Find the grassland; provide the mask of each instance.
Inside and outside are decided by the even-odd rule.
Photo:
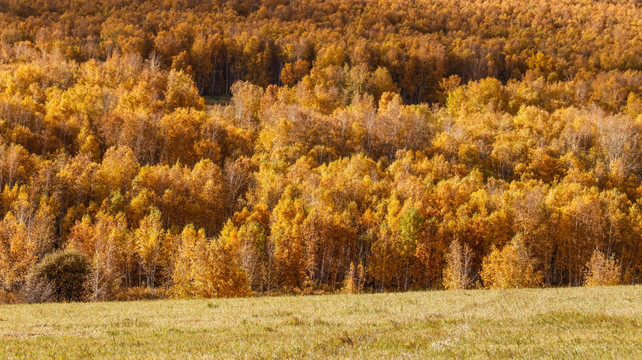
[[[192,359],[201,358],[309,358],[521,358],[642,359],[642,286],[627,287],[536,289],[497,291],[439,291],[392,294],[339,295],[296,297],[272,297],[233,299],[147,301],[140,302],[9,305],[0,307],[0,359],[21,358],[25,359],[124,358]]]

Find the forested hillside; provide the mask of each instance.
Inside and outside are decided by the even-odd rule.
[[[154,296],[205,297],[279,293],[346,292],[447,288],[603,285],[642,282],[642,7],[638,1],[540,0],[527,1],[277,0],[248,1],[2,0],[0,4],[0,296],[2,301],[99,300]],[[87,275],[85,284],[71,295],[59,289],[49,271],[55,264]]]

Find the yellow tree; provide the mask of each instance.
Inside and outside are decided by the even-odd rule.
[[[404,290],[408,290],[412,276],[414,275],[412,271],[416,260],[415,256],[419,242],[424,235],[424,227],[425,219],[418,209],[414,208],[407,208],[399,220],[399,238],[397,247],[403,260],[403,286]]]
[[[110,147],[105,153],[101,165],[96,174],[98,179],[106,186],[110,193],[120,189],[123,194],[127,192],[131,186],[131,182],[136,176],[139,170],[139,165],[134,153],[128,146],[120,146],[116,147]]]
[[[247,130],[253,130],[258,124],[258,112],[260,109],[261,100],[264,92],[262,88],[249,82],[240,82],[240,81],[233,84],[230,89],[233,95],[232,100],[234,105],[235,115],[235,121],[234,125]]]
[[[45,197],[41,198],[40,203],[37,208],[34,206],[33,201],[29,196],[27,186],[16,187],[14,189],[13,197],[10,208],[11,213],[19,224],[24,227],[28,238],[27,241],[35,244],[37,251],[37,255],[39,259],[54,248],[54,217],[51,204],[54,202]]]
[[[93,300],[105,300],[115,295],[131,269],[132,261],[130,252],[133,248],[130,243],[131,238],[127,228],[126,220],[124,214],[120,213],[114,216],[101,211],[96,216],[93,225],[89,216],[86,216],[71,229],[67,248],[74,249],[83,253],[90,259],[92,267],[90,282]]]
[[[173,270],[172,275],[172,292],[175,296],[182,297],[194,296],[197,292],[194,281],[198,270],[197,266],[199,263],[198,258],[206,256],[205,241],[205,234],[203,230],[197,232],[192,225],[188,225],[183,230],[178,239],[178,248],[177,252],[174,256]]]
[[[192,80],[188,75],[181,71],[171,70],[167,78],[167,88],[165,94],[165,107],[170,111],[179,108],[193,108],[197,110],[204,110],[204,99],[199,94]]]
[[[13,291],[24,282],[30,269],[38,260],[38,249],[34,239],[29,237],[26,225],[18,220],[10,211],[0,223],[0,283],[4,291]]]
[[[193,226],[189,225],[185,227],[179,238],[178,252],[175,256],[172,278],[173,283],[172,292],[179,297],[191,296],[204,297],[229,297],[246,295],[249,291],[249,279],[242,267],[238,255],[238,233],[232,222],[229,220],[218,239],[207,239],[204,230],[196,231]]]
[[[351,263],[347,274],[344,279],[342,291],[349,294],[360,293],[363,289],[365,282],[364,272],[363,265],[359,264],[356,268],[353,263]]]
[[[273,216],[270,239],[274,247],[273,254],[278,282],[283,286],[287,288],[301,287],[307,279],[306,273],[305,246],[302,230],[302,225],[306,216],[301,201],[290,198],[283,198],[274,209],[272,216]]]
[[[238,231],[232,221],[228,221],[221,232],[219,237],[210,241],[208,245],[207,258],[207,266],[201,265],[204,269],[200,272],[201,276],[196,279],[202,288],[203,295],[209,297],[213,296],[222,297],[245,296],[249,291],[249,280],[247,274],[242,268],[238,254],[239,244]]]
[[[286,86],[293,86],[305,76],[309,71],[310,64],[307,60],[299,59],[293,64],[289,62],[285,64],[281,71],[280,78],[281,82]]]
[[[456,240],[452,242],[446,255],[446,264],[443,275],[443,284],[446,289],[466,289],[471,288],[474,284],[474,279],[472,271],[472,266],[474,254],[470,248],[466,243],[463,244],[459,241]]]
[[[147,282],[146,283],[151,289],[152,294],[154,293],[155,281],[163,243],[167,235],[161,224],[161,214],[158,209],[152,208],[149,214],[141,220],[138,228],[134,233],[136,248],[136,252],[140,261],[140,265],[145,273]]]
[[[603,252],[596,249],[586,266],[584,286],[592,287],[595,286],[610,286],[622,284],[621,274],[622,270],[620,264],[615,260],[613,256],[609,257],[606,257]]]
[[[161,159],[164,163],[173,164],[178,161],[184,164],[191,165],[197,162],[195,144],[198,142],[202,127],[206,120],[205,113],[191,109],[180,108],[171,113],[164,116],[160,121],[160,133],[164,143],[161,149]]]
[[[536,287],[541,285],[543,276],[536,268],[535,260],[531,255],[525,243],[523,235],[519,234],[514,237],[512,241],[500,250],[495,248],[483,261],[482,266],[481,277],[486,287],[493,289],[504,288],[519,288]]]
[[[273,275],[270,267],[269,244],[265,227],[254,219],[250,218],[244,224],[240,226],[238,233],[239,241],[239,254],[241,266],[247,274],[251,288],[255,291],[262,291],[269,290],[273,281]]]

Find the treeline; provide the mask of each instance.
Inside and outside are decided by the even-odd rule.
[[[639,283],[642,279],[642,83],[640,38],[633,31],[641,10],[633,4],[536,2],[536,6],[491,4],[483,15],[438,20],[436,15],[455,8],[447,2],[398,3],[391,11],[409,16],[376,16],[385,6],[354,2],[268,2],[255,9],[254,2],[215,4],[124,2],[14,2],[4,2],[0,54],[0,284],[4,301],[44,299],[56,292],[41,274],[57,267],[50,254],[61,254],[65,270],[87,268],[83,295],[68,298],[109,299],[155,296],[199,297],[322,291],[373,291],[443,288],[553,286]],[[187,32],[242,29],[270,34],[276,44],[297,37],[297,27],[319,36],[309,56],[284,61],[272,81],[230,74],[226,81],[245,79],[220,87],[232,95],[230,103],[205,106],[202,74],[189,60],[181,65],[154,45],[136,50],[122,45],[162,31],[126,36],[109,52],[103,35],[90,46],[92,20],[108,30],[118,29],[116,22],[131,18],[138,27],[158,15],[158,25],[193,17],[193,22],[179,26]],[[370,62],[355,62],[352,46],[337,29],[375,48],[390,41],[425,43],[422,30],[441,42],[457,34],[481,50],[494,40],[521,44],[524,65],[508,76],[469,66],[451,59],[452,45],[428,45],[429,51],[444,50],[439,72],[428,59],[415,62],[430,69],[404,76],[373,51]],[[612,14],[593,37],[587,29],[572,43],[559,29],[578,30],[552,15],[559,13],[587,26],[604,14],[598,8]],[[505,22],[516,24],[508,33],[473,35]],[[412,50],[401,47],[398,68],[408,72]],[[618,49],[632,54],[624,64],[609,63],[607,53],[625,59]],[[254,42],[248,32],[237,30],[245,48]],[[239,62],[249,71],[265,69],[245,59]],[[535,11],[543,23],[531,29],[529,20]],[[279,32],[266,25],[269,19],[285,27]],[[177,55],[195,46],[180,43]],[[547,38],[538,38],[539,31],[550,31]],[[620,41],[608,34],[616,28]]]
[[[91,59],[105,60],[114,54],[136,54],[145,59],[151,58],[164,69],[182,70],[193,77],[201,95],[230,95],[230,86],[239,79],[264,87],[271,84],[292,86],[307,75],[310,86],[320,91],[326,90],[324,83],[343,82],[351,93],[367,87],[376,97],[385,91],[399,91],[406,103],[440,102],[439,80],[457,74],[464,82],[493,77],[505,82],[511,79],[521,79],[528,70],[537,71],[550,81],[580,79],[596,72],[642,70],[641,46],[638,3],[634,0],[620,2],[583,0],[561,3],[556,1],[538,0],[516,2],[440,0],[428,1],[356,0],[306,1],[272,0],[197,1],[189,0],[143,1],[103,0],[91,1],[69,0],[14,0],[0,2],[0,40],[4,45],[0,58],[4,62],[19,60],[34,47],[47,52],[59,51],[67,58],[81,63]],[[347,74],[346,66],[353,70]]]

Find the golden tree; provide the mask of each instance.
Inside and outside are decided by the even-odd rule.
[[[231,221],[228,221],[221,232],[220,236],[209,243],[208,256],[208,265],[202,273],[202,277],[197,277],[197,283],[204,287],[203,295],[207,297],[215,296],[220,297],[226,297],[243,296],[249,294],[249,280],[247,274],[242,267],[238,256],[239,246],[238,232]]]
[[[620,264],[615,259],[613,255],[606,257],[602,251],[595,249],[591,258],[586,266],[584,285],[589,287],[598,286],[610,286],[622,284],[621,273],[622,273]]]
[[[446,289],[467,289],[473,287],[474,283],[474,279],[472,271],[472,263],[474,255],[469,246],[465,243],[462,245],[460,241],[456,240],[452,242],[446,255],[446,267],[444,268],[443,279],[443,284]]]
[[[197,292],[194,281],[198,268],[196,266],[203,262],[197,257],[206,255],[205,242],[206,240],[204,231],[196,231],[192,225],[187,225],[178,238],[178,249],[174,256],[174,260],[172,276],[172,293],[178,297],[183,297],[194,296]]]
[[[0,223],[0,284],[3,291],[13,291],[25,281],[29,270],[38,261],[38,250],[36,242],[28,235],[26,225],[9,212]]]
[[[275,264],[278,282],[283,286],[288,288],[301,287],[307,278],[306,272],[305,245],[302,230],[302,225],[305,219],[306,215],[301,202],[287,197],[278,203],[273,212],[273,218],[270,241],[273,243],[274,249],[273,255]]]
[[[147,281],[146,283],[150,288],[153,295],[154,293],[155,282],[163,243],[167,235],[161,224],[161,212],[155,208],[150,211],[149,215],[142,219],[138,228],[134,233],[136,248],[136,252],[140,261],[140,265],[145,273]]]
[[[190,225],[185,227],[179,238],[179,247],[175,259],[172,277],[173,283],[172,291],[175,296],[184,297],[194,296],[207,298],[212,297],[229,297],[246,295],[249,291],[249,280],[238,259],[238,232],[230,220],[221,232],[221,236],[217,239],[208,239],[202,229],[198,232]]]
[[[484,260],[482,264],[481,278],[487,288],[496,289],[537,287],[542,284],[542,274],[536,268],[535,259],[531,256],[530,252],[525,243],[524,238],[520,233],[514,237],[510,243],[506,245],[500,250],[495,248]]]
[[[101,211],[96,216],[93,225],[89,216],[84,216],[82,221],[77,222],[70,232],[67,248],[79,251],[88,257],[92,270],[89,280],[90,289],[93,300],[105,300],[115,295],[128,274],[132,266],[132,252],[131,236],[127,229],[126,218],[122,212],[114,216]]]
[[[362,264],[359,264],[356,268],[353,263],[351,263],[348,271],[343,283],[342,291],[346,293],[351,294],[360,293],[363,289],[365,282],[365,278],[364,269]]]

